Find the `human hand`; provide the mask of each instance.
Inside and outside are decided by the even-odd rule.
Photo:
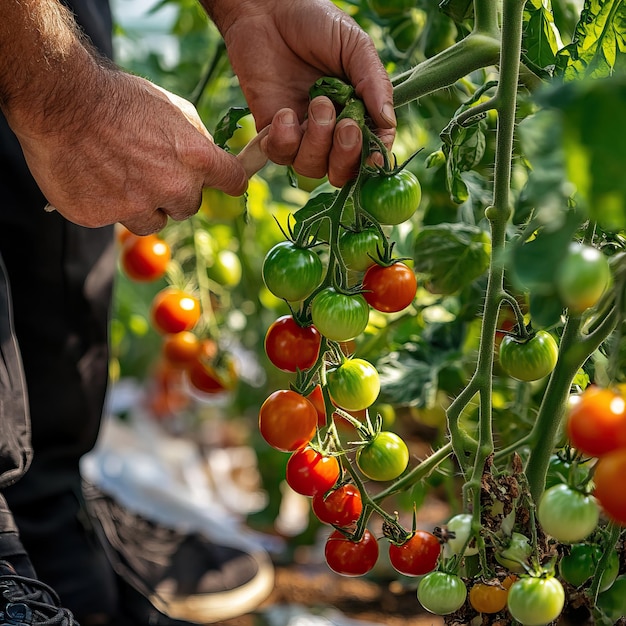
[[[396,133],[391,84],[369,36],[348,16],[328,0],[203,0],[204,5],[223,35],[233,68],[240,80],[242,89],[259,129],[271,124],[267,136],[262,143],[263,150],[274,163],[291,165],[302,175],[318,178],[328,173],[330,182],[339,187],[355,176],[360,161],[362,142],[360,129],[354,120],[346,119],[336,122],[335,109],[329,98],[319,97],[309,102],[309,89],[318,78],[329,75],[345,79],[353,85],[357,96],[363,100],[376,132],[386,147],[390,150]]]
[[[120,222],[137,234],[146,234],[163,229],[168,219],[183,220],[195,213],[200,206],[203,186],[211,186],[232,195],[241,195],[247,187],[247,174],[236,158],[217,147],[190,103],[141,78],[107,68],[99,77],[97,86],[92,83],[86,94],[76,95],[71,116],[61,123],[53,115],[47,116],[47,127],[38,126],[37,130],[15,128],[30,169],[51,206],[71,221],[84,226],[93,227]]]

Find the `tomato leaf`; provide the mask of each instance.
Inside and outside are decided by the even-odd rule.
[[[489,235],[478,227],[460,223],[443,223],[438,225],[424,226],[416,236],[414,244],[414,258],[416,271],[427,275],[430,287],[435,293],[450,294],[454,293],[483,274],[489,266],[491,247]]]
[[[231,139],[237,129],[241,127],[238,122],[244,117],[250,114],[250,110],[246,107],[231,107],[224,117],[219,121],[213,134],[214,141],[220,148],[225,148],[228,140]]]
[[[571,43],[560,50],[556,56],[558,74],[569,80],[591,77],[596,78],[610,76],[617,72],[626,69],[626,55],[623,51],[626,37],[626,0],[586,0]]]
[[[315,195],[311,195],[306,203],[294,214],[295,222],[293,230],[295,237],[299,236],[301,230],[310,218],[314,218],[319,213],[331,206],[337,195],[337,191],[331,192],[322,191]],[[328,220],[324,220],[324,223],[320,225],[321,229],[317,236],[322,239],[328,236]]]
[[[524,26],[523,47],[527,59],[541,68],[546,68],[555,65],[557,51],[561,45],[560,37],[554,21],[549,0],[527,0],[524,11]]]

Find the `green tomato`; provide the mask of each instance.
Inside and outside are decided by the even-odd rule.
[[[616,622],[626,615],[626,575],[620,575],[609,589],[599,594],[596,605],[612,622]]]
[[[380,17],[392,17],[400,15],[409,11],[412,7],[416,6],[416,0],[367,0],[372,10]]]
[[[499,358],[500,364],[505,373],[518,380],[527,382],[541,379],[552,372],[557,362],[559,349],[555,339],[547,331],[539,330],[531,338],[524,342],[511,335],[507,335],[502,339],[499,350]]]
[[[376,261],[379,257],[379,249],[382,249],[382,242],[381,235],[375,227],[370,227],[360,231],[344,231],[339,238],[339,251],[347,268],[350,270],[363,272],[376,263]]]
[[[321,283],[323,272],[323,265],[318,255],[310,249],[298,247],[292,241],[284,241],[275,245],[267,254],[265,258],[262,271],[264,281],[269,291],[276,296],[290,302],[294,302],[302,300],[309,296]]]
[[[330,395],[334,403],[347,411],[359,411],[372,405],[378,396],[380,389],[380,382],[379,375],[375,367],[369,362],[359,358],[353,358],[345,361],[338,367],[327,372],[327,382]]]
[[[207,274],[210,279],[223,286],[229,287],[233,287],[239,284],[242,274],[242,268],[240,260],[236,253],[227,249],[219,251],[215,256],[212,265],[207,268]]]
[[[390,225],[400,224],[408,220],[416,211],[421,201],[421,186],[416,176],[407,170],[402,170],[394,174],[380,174],[372,176],[365,181],[361,188],[360,195],[360,202],[365,211],[381,224]]]
[[[467,589],[461,578],[455,575],[439,571],[434,571],[427,574],[420,580],[417,590],[417,597],[421,605],[428,611],[437,615],[445,615],[453,613],[460,609],[466,601],[467,595]]]
[[[585,494],[565,484],[558,484],[545,491],[540,499],[537,511],[537,518],[544,531],[558,541],[565,543],[576,543],[583,540],[596,529],[599,521],[600,508],[596,500],[593,496]]]
[[[358,449],[356,455],[356,464],[360,471],[370,479],[378,481],[392,481],[404,472],[409,462],[409,450],[403,439],[393,432],[387,431],[381,431],[375,438]]]
[[[532,548],[526,536],[514,531],[508,539],[508,543],[504,546],[496,551],[495,558],[502,566],[515,573],[523,573],[525,570],[524,564],[528,564],[528,560],[532,552]]]
[[[343,294],[331,287],[327,287],[315,295],[311,304],[311,317],[314,325],[322,335],[333,341],[343,342],[353,339],[364,331],[369,321],[369,306],[361,294]]]
[[[565,600],[565,595],[562,583],[552,576],[538,577],[527,576],[521,578],[513,584],[509,590],[507,602],[508,609],[514,619],[524,626],[544,626],[555,620],[562,612]]]
[[[461,513],[454,516],[450,519],[446,525],[446,530],[450,535],[444,546],[444,556],[449,557],[456,554],[460,554],[472,532],[472,514]],[[465,550],[464,556],[471,556],[478,553],[478,549],[473,545],[468,545]]]
[[[569,554],[564,555],[559,563],[559,571],[563,580],[576,587],[580,587],[593,576],[598,563],[602,556],[602,549],[599,545],[579,543],[572,545]],[[617,578],[619,571],[619,557],[617,551],[611,551],[607,567],[602,573],[600,581],[600,593],[610,588]]]
[[[569,248],[566,256],[557,267],[555,281],[560,298],[564,305],[573,313],[580,313],[593,306],[600,298],[611,281],[611,273],[608,261],[602,252],[592,246],[572,243]]]

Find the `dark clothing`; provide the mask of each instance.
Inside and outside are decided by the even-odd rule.
[[[15,526],[40,578],[54,587],[68,607],[80,615],[83,610],[104,611],[117,601],[107,590],[113,583],[101,553],[92,545],[83,510],[78,459],[93,447],[98,433],[107,381],[108,363],[108,318],[115,265],[113,227],[87,229],[70,223],[57,213],[44,213],[45,200],[29,172],[18,142],[0,115],[0,489],[0,558],[16,550]],[[104,55],[112,56],[111,17],[108,0],[73,0],[65,2],[74,12],[85,32]]]

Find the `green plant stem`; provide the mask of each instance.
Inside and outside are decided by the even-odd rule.
[[[609,532],[604,545],[604,551],[596,566],[591,584],[587,592],[594,606],[596,605],[597,597],[600,591],[600,587],[602,580],[602,576],[606,570],[621,533],[622,528],[614,522],[609,522],[607,527]]]

